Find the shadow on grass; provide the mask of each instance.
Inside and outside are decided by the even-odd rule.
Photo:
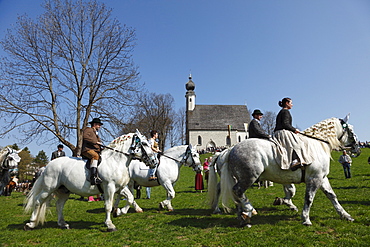
[[[188,217],[174,220],[168,223],[170,225],[185,227],[190,227],[188,226],[204,229],[216,227],[222,227],[241,228],[240,222],[235,215],[222,215],[210,217],[203,215],[203,217]],[[295,221],[300,222],[298,215],[284,215],[280,214],[278,215],[259,215],[252,217],[251,222],[252,225],[274,225],[282,221]]]
[[[354,189],[369,189],[370,187],[366,186],[349,186],[345,187],[333,187],[333,190],[338,190],[343,189],[347,190]]]
[[[104,225],[104,222],[99,222],[85,221],[79,220],[81,221],[68,221],[68,225],[69,224],[71,229],[89,229],[89,228],[93,229],[97,228],[94,226],[100,226]],[[40,225],[35,228],[35,230],[45,228],[59,228],[59,227],[56,221],[49,221],[44,224],[45,225]],[[22,224],[11,224],[6,227],[9,229],[16,230],[20,230],[24,231],[25,222],[26,223],[29,221],[26,221]]]
[[[341,205],[342,204],[350,204],[359,205],[357,204],[366,205],[370,205],[370,201],[339,201]]]

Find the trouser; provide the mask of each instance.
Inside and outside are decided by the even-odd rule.
[[[345,178],[351,178],[351,169],[350,171],[351,164],[349,163],[343,163],[342,166],[343,166]]]
[[[82,155],[91,160],[90,167],[90,182],[92,185],[99,184],[103,181],[98,177],[98,170],[97,172],[98,165],[98,161],[100,157],[99,155],[100,154],[93,150],[87,150],[89,151],[82,152]]]
[[[81,155],[86,157],[87,158],[91,160],[90,168],[94,167],[97,168],[98,161],[100,157],[99,153],[93,150],[89,150],[82,152],[82,154]],[[93,161],[97,160],[96,161],[96,162]]]

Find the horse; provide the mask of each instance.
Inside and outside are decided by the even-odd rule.
[[[100,178],[104,181],[100,186],[92,185],[87,180],[89,177],[89,171],[86,167],[86,160],[75,157],[62,157],[52,160],[46,167],[44,171],[36,181],[25,200],[25,213],[32,211],[30,222],[25,225],[24,230],[32,230],[39,224],[45,223],[45,215],[47,206],[54,194],[57,198],[56,205],[58,216],[58,224],[61,229],[70,229],[69,225],[65,222],[63,214],[64,203],[68,200],[70,193],[74,193],[84,197],[100,193],[104,193],[105,207],[106,216],[105,223],[108,232],[117,230],[115,226],[112,222],[110,216],[115,193],[121,190],[129,181],[128,171],[127,166],[134,157],[139,157],[149,166],[157,165],[155,154],[152,150],[146,138],[137,131],[132,133],[118,137],[102,150],[101,155],[102,161],[98,168]]]
[[[220,183],[217,179],[221,177],[221,171],[224,165],[224,164],[228,162],[228,157],[230,152],[233,147],[224,150],[220,152],[216,152],[212,157],[212,160],[209,167],[208,191],[207,196],[208,203],[212,210],[213,210],[213,214],[219,214],[222,212],[219,206],[220,193],[221,193]],[[263,186],[266,188],[273,186],[271,181],[265,180],[262,181],[258,179],[256,181],[259,190]],[[223,208],[226,213],[231,213],[228,207]],[[253,212],[256,213],[256,211]]]
[[[303,182],[306,184],[306,190],[303,209],[301,214],[302,220],[302,224],[308,226],[312,225],[309,215],[313,200],[318,189],[320,188],[331,202],[339,215],[343,218],[349,221],[355,220],[344,209],[338,201],[328,179],[329,169],[332,150],[347,147],[352,148],[353,153],[360,154],[357,138],[353,130],[353,126],[349,125],[346,121],[336,118],[331,118],[316,124],[302,132],[302,138],[307,144],[312,151],[313,159],[313,163],[295,171],[281,169],[280,164],[277,160],[277,146],[275,142],[264,139],[253,138],[245,140],[235,145],[230,151],[226,162],[221,169],[221,195],[224,206],[228,207],[231,199],[236,204],[238,217],[241,226],[246,226],[251,227],[251,216],[257,213],[244,193],[257,179],[268,180],[278,183],[283,184],[286,197],[282,200],[282,204],[285,204],[293,210],[298,211],[298,208],[292,203],[291,199],[295,194],[295,184]]]
[[[4,194],[5,192],[5,188],[9,183],[11,179],[11,175],[16,175],[17,167],[21,159],[18,154],[23,150],[17,150],[7,147],[3,148],[0,152],[0,165],[1,163],[0,170],[0,196]],[[11,173],[14,172],[14,174]]]
[[[182,145],[167,149],[164,153],[160,155],[160,160],[159,165],[157,168],[157,173],[158,181],[149,181],[149,174],[147,166],[141,162],[133,160],[129,166],[129,171],[130,181],[128,185],[128,189],[123,190],[117,198],[115,203],[113,216],[116,217],[127,213],[131,204],[137,213],[143,211],[135,201],[131,203],[127,200],[126,206],[120,209],[118,206],[122,196],[128,196],[133,197],[134,185],[135,182],[139,185],[147,187],[152,187],[162,185],[167,192],[167,199],[159,203],[159,208],[162,209],[166,208],[170,211],[174,210],[171,204],[171,200],[175,197],[175,191],[173,187],[174,183],[178,180],[181,166],[185,164],[191,167],[195,170],[201,165],[197,151],[190,145]]]

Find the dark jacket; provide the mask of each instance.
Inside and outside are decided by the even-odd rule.
[[[101,146],[96,143],[101,141],[99,137],[96,133],[95,129],[91,128],[92,127],[87,127],[83,132],[83,138],[82,151],[80,152],[85,152],[89,150],[93,150],[98,153],[102,152],[101,151]]]
[[[269,137],[269,135],[265,133],[263,129],[261,127],[259,121],[258,121],[255,119],[253,119],[250,123],[248,127],[249,137],[250,138],[263,138],[268,139]]]
[[[283,129],[292,131],[293,132],[297,131],[295,130],[297,129],[292,126],[292,117],[289,110],[287,109],[281,109],[277,116],[276,121],[276,126],[274,130],[274,131],[283,130]]]
[[[53,152],[52,153],[51,160],[53,160],[53,159],[65,156],[65,152],[63,151],[61,151],[58,155],[58,150]]]

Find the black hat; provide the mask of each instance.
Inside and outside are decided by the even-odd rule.
[[[258,109],[254,110],[254,112],[252,113],[252,117],[254,115],[263,115],[263,113]]]
[[[94,119],[90,122],[89,122],[91,125],[95,123],[97,123],[103,125],[103,124],[100,119],[101,118],[92,118]]]

